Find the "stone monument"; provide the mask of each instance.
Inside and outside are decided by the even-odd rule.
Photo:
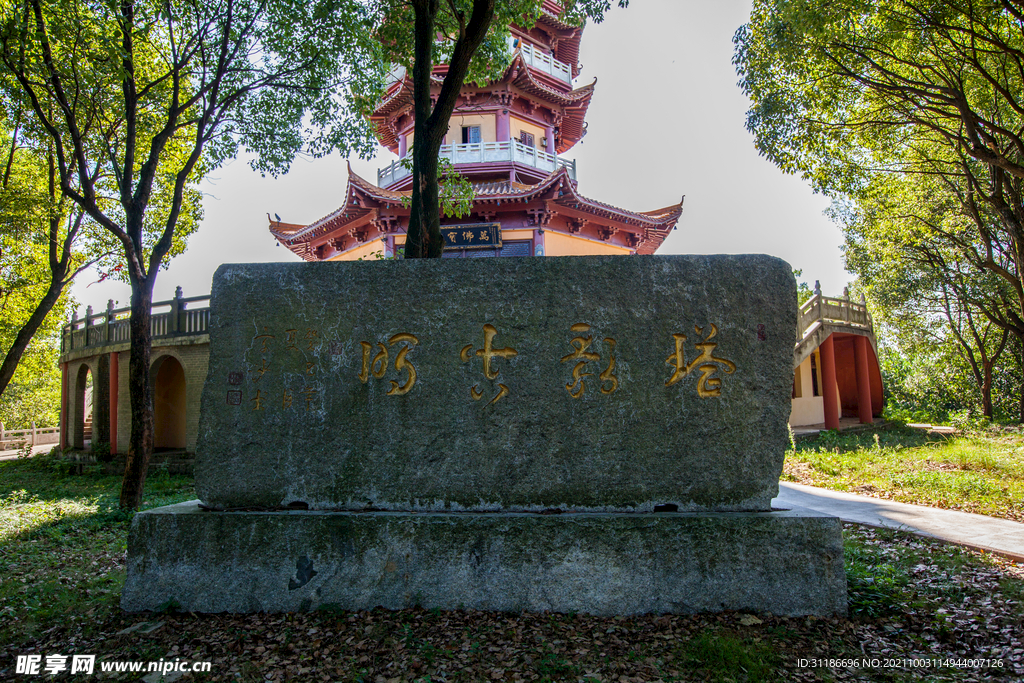
[[[772,511],[787,442],[797,293],[789,264],[767,256],[648,256],[224,265],[216,272],[211,305],[211,353],[196,458],[197,501],[143,512],[133,521],[122,606],[129,611],[153,609],[171,599],[189,611],[289,611],[333,604],[347,609],[425,607],[619,614],[746,610],[788,615],[846,613],[840,520],[808,511]]]

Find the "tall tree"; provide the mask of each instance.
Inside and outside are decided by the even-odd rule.
[[[895,332],[896,342],[904,349],[932,356],[928,348],[945,348],[943,357],[959,356],[977,386],[983,414],[993,419],[993,374],[1007,343],[1009,329],[993,324],[990,318],[1003,316],[1010,297],[1004,280],[975,266],[982,241],[974,215],[965,214],[960,198],[953,193],[942,175],[875,176],[855,201],[833,211],[844,228],[847,267],[858,274],[859,282],[870,294],[877,318]]]
[[[411,208],[404,258],[440,258],[443,250],[440,226],[438,155],[464,82],[483,83],[497,76],[507,63],[507,40],[511,23],[531,27],[543,9],[556,10],[568,22],[581,24],[588,18],[600,23],[611,6],[611,0],[566,0],[560,3],[541,0],[381,0],[379,11],[383,21],[379,33],[389,59],[412,70],[414,125]],[[435,64],[447,64],[438,93],[431,94],[431,80]],[[617,0],[620,7],[628,7],[628,0]]]
[[[284,0],[126,0],[96,4],[81,0],[16,0],[0,5],[0,81],[12,99],[27,100],[41,135],[54,151],[56,175],[61,193],[117,239],[131,290],[129,383],[132,426],[120,503],[123,508],[139,507],[153,443],[153,399],[149,373],[151,341],[150,322],[153,285],[166,258],[199,223],[197,180],[242,146],[255,153],[255,168],[272,173],[285,170],[297,151],[319,156],[336,149],[370,155],[373,135],[364,115],[379,96],[385,68],[378,44],[372,39],[365,3],[347,0],[288,1]]]
[[[749,24],[737,31],[735,60],[744,90],[753,99],[747,122],[760,151],[787,171],[803,173],[820,192],[870,205],[872,191],[885,182],[909,178],[929,179],[940,192],[903,207],[928,236],[914,243],[921,258],[931,258],[930,273],[941,275],[948,292],[961,304],[982,312],[990,322],[1020,340],[1024,338],[1024,32],[1024,5],[1018,0],[890,0],[867,3],[856,0],[756,0]],[[936,219],[937,209],[951,203],[962,222],[951,228]]]
[[[36,334],[51,338],[57,333],[63,320],[66,287],[81,269],[96,260],[85,257],[82,245],[83,212],[69,210],[69,201],[61,195],[56,179],[53,154],[48,150],[33,149],[20,143],[25,123],[15,107],[13,118],[7,107],[0,107],[0,130],[4,138],[0,148],[0,203],[3,207],[0,217],[0,399],[4,395]],[[60,317],[48,316],[55,306]]]

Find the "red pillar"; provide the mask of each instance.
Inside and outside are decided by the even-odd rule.
[[[873,424],[873,414],[869,373],[869,357],[868,350],[869,342],[866,337],[858,335],[855,339],[855,355],[856,377],[858,396],[858,410],[860,422],[864,424]]]
[[[117,431],[118,423],[117,419],[118,407],[118,353],[113,351],[110,355],[109,372],[109,410],[110,432],[110,450],[111,454],[117,453]]]
[[[59,429],[60,447],[63,451],[67,446],[67,432],[68,418],[67,414],[68,408],[68,364],[64,362],[61,366],[61,400]]]
[[[503,109],[498,112],[496,123],[496,134],[497,142],[503,142],[511,139],[510,120],[510,113],[508,109]]]
[[[835,363],[833,339],[831,335],[819,347],[821,362],[822,386],[824,414],[825,429],[839,430],[839,416],[838,391],[835,370]]]

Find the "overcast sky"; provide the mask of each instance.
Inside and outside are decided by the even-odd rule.
[[[786,259],[811,285],[818,278],[826,294],[837,295],[852,277],[842,268],[841,231],[822,214],[828,200],[814,194],[802,179],[786,175],[758,155],[744,124],[748,102],[737,86],[732,62],[732,34],[749,18],[749,0],[633,0],[627,10],[614,9],[603,24],[587,26],[582,39],[580,85],[599,79],[588,113],[589,129],[583,141],[563,156],[577,159],[579,187],[584,196],[636,211],[649,211],[672,204],[685,194],[684,211],[676,229],[663,244],[658,254],[715,253],[766,253]],[[209,294],[213,272],[223,262],[300,261],[268,233],[267,213],[278,213],[285,222],[307,224],[335,210],[343,202],[347,176],[345,158],[334,157],[316,160],[299,159],[281,179],[261,178],[241,157],[212,173],[203,184],[205,220],[185,252],[157,277],[154,300],[169,299],[179,284],[187,297]],[[131,296],[127,285],[111,282],[96,283],[97,275],[87,273],[73,286],[77,301],[101,311],[109,297],[126,307]],[[373,161],[351,160],[354,171],[374,182],[376,169],[390,163],[395,156],[381,147]]]

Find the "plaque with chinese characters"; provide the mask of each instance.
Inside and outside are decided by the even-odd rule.
[[[454,226],[442,226],[441,231],[445,250],[464,249],[501,248],[502,244],[500,223],[480,223]]]
[[[670,503],[680,510],[764,510],[776,492],[788,435],[795,317],[795,285],[788,264],[767,256],[679,256],[671,257],[589,257],[225,265],[216,274],[212,299],[210,368],[203,399],[195,479],[198,493],[209,507],[281,507],[300,502],[312,509],[466,510],[647,510]]]

